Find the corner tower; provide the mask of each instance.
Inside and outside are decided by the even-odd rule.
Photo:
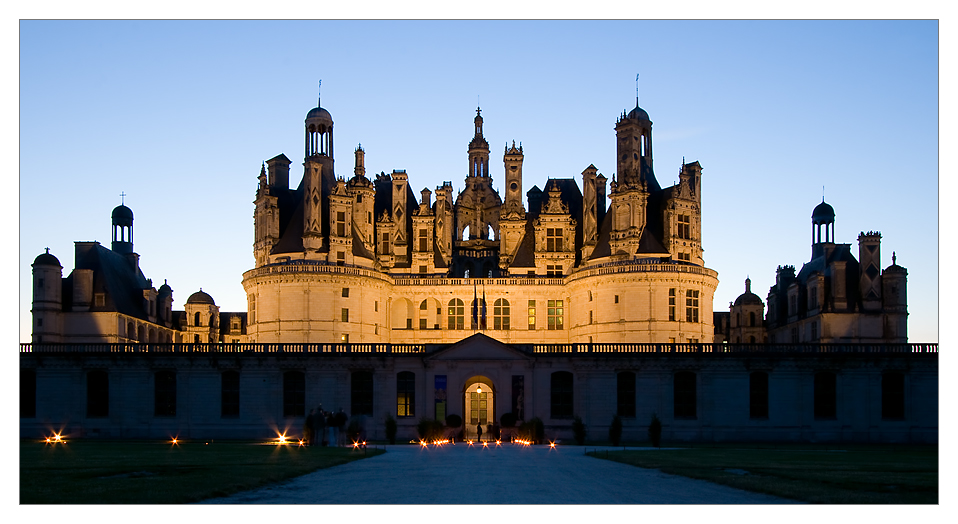
[[[306,149],[304,165],[303,193],[304,213],[303,245],[305,250],[315,252],[321,249],[323,242],[323,196],[329,195],[335,182],[333,150],[333,120],[329,112],[321,107],[318,102],[317,107],[310,110],[305,119],[305,139]]]

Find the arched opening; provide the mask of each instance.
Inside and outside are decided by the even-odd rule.
[[[423,330],[432,329],[436,330],[440,329],[440,321],[442,314],[441,309],[441,305],[437,299],[429,298],[422,301],[419,306],[419,329]]]
[[[754,327],[755,325],[755,313],[753,312],[749,312],[749,325],[750,327]]]
[[[148,342],[146,328],[142,325],[138,327],[137,334],[137,341],[141,343],[145,343]]]
[[[410,301],[406,299],[398,299],[393,302],[391,313],[391,327],[394,329],[412,329],[413,316],[412,315],[412,305]]]
[[[461,238],[464,241],[469,240],[469,232],[470,228],[468,225],[463,228]]]
[[[127,326],[126,331],[127,338],[131,340],[135,340],[136,336],[135,330],[135,326],[133,322],[128,322]]]
[[[201,326],[201,317],[200,312],[196,312],[194,315],[194,326]]]
[[[492,435],[489,427],[497,420],[496,416],[497,412],[495,403],[496,395],[494,384],[490,378],[480,375],[476,375],[466,380],[463,389],[463,408],[464,438],[475,440],[478,436],[477,425],[482,427],[482,440],[492,440]]]

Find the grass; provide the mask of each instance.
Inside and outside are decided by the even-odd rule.
[[[159,441],[114,441],[72,440],[62,444],[46,444],[42,442],[22,440],[20,444],[20,504],[180,504],[225,495],[302,475],[317,470],[380,454],[382,450],[367,449],[366,453],[348,448],[281,446],[250,442],[224,442],[188,441],[176,445]]]
[[[733,446],[635,451],[589,452],[590,455],[640,467],[658,469],[665,473],[705,480],[744,490],[763,493],[810,503],[839,504],[938,504],[938,446],[791,446],[779,445],[773,448],[738,444]]]

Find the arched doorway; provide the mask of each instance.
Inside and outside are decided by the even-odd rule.
[[[495,388],[491,379],[481,375],[476,375],[466,380],[463,389],[463,406],[464,438],[469,439],[475,439],[477,435],[477,424],[481,424],[484,440],[490,437],[487,426],[493,424],[496,420],[495,402],[496,398]]]

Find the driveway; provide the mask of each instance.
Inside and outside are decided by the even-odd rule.
[[[795,503],[790,500],[743,491],[703,481],[681,477],[586,456],[582,447],[525,447],[511,444],[486,448],[460,444],[425,448],[411,445],[386,446],[387,452],[378,456],[314,472],[282,483],[203,502],[218,504],[659,504],[768,504]]]

